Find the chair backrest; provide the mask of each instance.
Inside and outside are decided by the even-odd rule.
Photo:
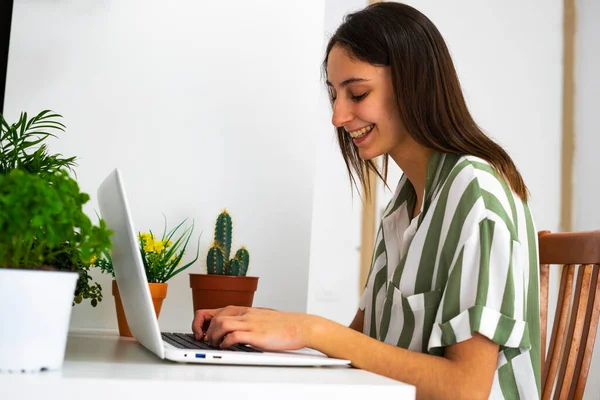
[[[598,278],[600,266],[600,231],[565,233],[551,233],[547,231],[538,232],[540,267],[540,299],[542,358],[542,400],[550,399],[554,392],[554,399],[582,399],[585,388],[600,315],[600,282]],[[548,295],[550,268],[562,266],[555,316],[550,341],[547,352],[545,351],[547,327],[548,305]]]

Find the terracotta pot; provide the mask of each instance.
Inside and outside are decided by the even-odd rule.
[[[120,336],[132,337],[126,318],[116,280],[112,280],[112,293],[115,299],[115,303],[117,314],[117,318]],[[167,283],[148,283],[154,307],[157,319],[159,316],[163,301],[166,298],[168,285]]]
[[[190,273],[190,287],[192,288],[193,304],[193,310],[204,309],[213,309],[225,307],[229,305],[251,307],[253,302],[254,294],[257,288],[259,277],[236,276],[201,274],[194,274]]]

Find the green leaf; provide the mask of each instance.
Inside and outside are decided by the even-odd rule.
[[[199,256],[200,240],[202,234],[200,234],[198,238],[197,247],[197,252],[195,258],[191,261],[183,266],[176,270],[175,270],[169,274],[166,280],[170,279],[174,276],[191,266],[192,264],[196,262]],[[178,259],[179,260],[180,260],[182,255],[183,255],[183,251]]]

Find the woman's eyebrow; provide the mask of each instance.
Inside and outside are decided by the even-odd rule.
[[[368,79],[360,78],[351,78],[344,80],[340,85],[340,87],[344,87],[348,85],[348,84],[360,82],[366,82],[370,81]],[[327,86],[329,86],[333,87],[333,85],[328,79],[326,82]]]

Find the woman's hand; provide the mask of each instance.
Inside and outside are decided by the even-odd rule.
[[[206,334],[212,319],[216,316],[230,316],[243,315],[249,307],[228,306],[223,308],[199,310],[195,311],[194,319],[192,323],[192,331],[198,341],[206,338]]]
[[[196,311],[192,327],[193,332],[198,340],[204,337],[212,345],[226,348],[238,343],[250,344],[254,347],[268,351],[285,350],[294,350],[306,347],[310,347],[311,335],[316,325],[320,323],[321,318],[312,315],[297,313],[281,312],[269,309],[251,308],[230,306],[225,308],[210,310],[200,310]]]

